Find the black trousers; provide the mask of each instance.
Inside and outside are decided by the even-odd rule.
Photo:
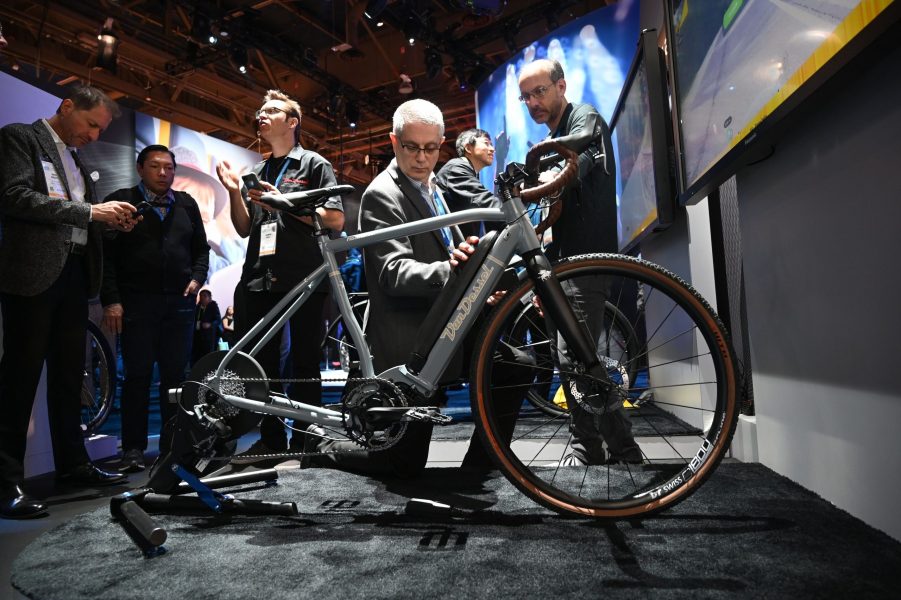
[[[61,472],[89,461],[80,426],[80,406],[86,354],[87,292],[83,257],[71,255],[57,280],[46,290],[35,296],[26,297],[10,294],[0,294],[0,307],[3,319],[3,355],[0,361],[0,485],[7,491],[23,479],[28,425],[35,395],[45,360],[47,364],[47,403],[49,424],[56,471]]]
[[[159,390],[161,419],[164,425],[174,413],[174,406],[168,403],[168,390],[179,386],[184,379],[192,344],[195,303],[195,297],[177,294],[122,293],[122,301],[124,314],[121,341],[125,376],[121,399],[122,421],[122,451],[135,449],[144,451],[147,446],[150,389],[154,363],[159,364],[160,380]]]
[[[327,293],[314,293],[289,320],[291,343],[289,363],[291,378],[320,378],[321,344],[324,331],[322,312]],[[244,284],[239,283],[235,291],[235,337],[239,340],[284,297],[283,293],[247,291]],[[278,383],[271,384],[271,389],[285,393],[294,400],[314,405],[321,405],[322,382],[310,383],[296,383],[287,388]],[[270,449],[281,450],[287,448],[287,436],[284,425],[277,417],[265,416],[260,423],[261,439]],[[276,334],[255,358],[260,364],[268,377],[275,379],[281,378],[280,344],[282,335]],[[250,351],[256,340],[243,350]]]

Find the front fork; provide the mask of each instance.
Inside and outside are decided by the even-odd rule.
[[[597,354],[596,344],[587,328],[577,318],[559,280],[553,270],[550,260],[538,249],[522,254],[526,269],[535,286],[536,292],[541,301],[541,308],[546,318],[563,337],[567,342],[568,347],[579,364],[583,365],[586,373],[600,386],[602,392],[609,392],[613,386],[606,369],[606,365],[602,363]]]

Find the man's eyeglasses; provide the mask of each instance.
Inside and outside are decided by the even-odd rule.
[[[522,102],[528,102],[529,99],[533,97],[537,99],[540,99],[544,97],[549,89],[554,86],[538,86],[530,92],[522,92],[518,99]]]
[[[420,152],[427,156],[432,156],[440,150],[440,145],[430,145],[423,147],[408,143],[399,143],[406,153],[412,156],[416,156]]]
[[[280,112],[290,116],[294,116],[292,112],[276,107],[268,107],[255,111],[255,117],[258,121],[263,114],[272,117]]]

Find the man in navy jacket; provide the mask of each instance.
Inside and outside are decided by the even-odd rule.
[[[125,377],[122,394],[122,471],[135,472],[144,469],[143,454],[147,447],[149,396],[154,363],[158,363],[160,375],[160,411],[163,425],[175,412],[168,402],[168,390],[177,387],[182,381],[191,351],[196,294],[208,275],[209,249],[203,224],[197,203],[189,194],[171,189],[177,167],[174,155],[165,145],[151,145],[144,148],[137,157],[137,171],[141,181],[137,186],[112,192],[107,199],[128,202],[136,207],[141,206],[142,219],[131,232],[104,240],[105,257],[101,301],[104,307],[104,323],[111,331],[120,333]]]

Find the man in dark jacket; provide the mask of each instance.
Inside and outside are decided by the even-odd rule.
[[[469,129],[460,134],[457,138],[455,146],[458,157],[450,160],[440,169],[436,176],[436,181],[450,210],[454,212],[474,208],[500,208],[500,200],[482,185],[478,173],[483,169],[493,164],[495,152],[489,132],[479,129]],[[467,223],[459,226],[465,237],[484,234],[478,223]],[[487,230],[500,228],[503,224],[499,222],[485,225]]]
[[[164,145],[151,145],[144,148],[137,157],[137,171],[141,181],[137,186],[112,192],[106,200],[117,200],[143,207],[141,220],[130,233],[117,235],[104,241],[105,256],[101,301],[104,307],[104,323],[111,331],[122,334],[121,342],[125,377],[122,394],[122,471],[135,472],[144,469],[143,454],[147,446],[150,387],[154,363],[159,364],[160,380],[159,393],[162,424],[174,414],[174,408],[168,404],[168,390],[177,387],[183,380],[192,345],[192,330],[197,291],[206,279],[209,261],[209,248],[198,205],[189,194],[171,189],[177,165],[173,153]]]
[[[80,400],[84,369],[88,298],[96,294],[100,283],[103,226],[128,231],[134,224],[133,207],[121,202],[97,203],[93,184],[99,173],[87,171],[76,151],[97,139],[120,110],[103,92],[88,86],[73,88],[52,117],[29,124],[10,124],[0,130],[0,269],[0,308],[3,320],[3,350],[0,371],[0,517],[27,518],[44,514],[46,506],[26,496],[21,488],[30,415],[45,359],[47,364],[47,407],[57,479],[68,484],[92,487],[122,482],[123,476],[98,470],[88,459],[80,426]]]
[[[562,214],[553,227],[553,240],[547,248],[547,255],[553,259],[595,252],[616,252],[618,248],[614,158],[608,125],[601,119],[603,131],[600,142],[591,146],[579,156],[579,176],[562,191],[559,201],[563,202]],[[524,66],[519,77],[520,98],[536,123],[548,125],[549,137],[554,138],[582,132],[589,115],[597,115],[596,109],[589,104],[572,104],[565,98],[566,82],[561,64],[556,61],[541,59]],[[573,451],[571,461],[584,464],[597,464],[609,460],[627,462],[641,462],[641,453],[631,434],[631,423],[623,408],[599,415],[583,410],[570,394],[569,386],[563,386],[572,409]],[[604,305],[610,292],[604,283],[571,291],[571,298],[584,301],[583,311],[588,317],[586,323],[597,339],[603,334]],[[567,370],[571,360],[564,340],[558,339],[560,370]],[[541,173],[540,181],[547,181],[555,174]]]

